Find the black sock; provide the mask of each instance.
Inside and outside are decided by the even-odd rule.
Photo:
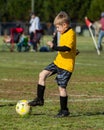
[[[68,110],[67,105],[68,100],[68,96],[62,97],[61,95],[60,98],[60,104],[61,110]]]
[[[45,86],[43,86],[39,84],[38,83],[37,90],[37,97],[41,100],[45,99],[44,98],[44,96]]]

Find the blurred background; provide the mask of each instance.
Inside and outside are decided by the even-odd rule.
[[[89,35],[88,29],[85,24],[84,17],[87,16],[91,21],[92,22],[99,20],[101,12],[103,12],[104,10],[104,0],[63,0],[0,0],[0,35],[4,35],[5,33],[9,34],[10,32],[10,28],[15,27],[17,23],[20,23],[28,34],[28,25],[30,17],[31,12],[35,12],[40,18],[42,27],[44,31],[44,34],[50,35],[53,34],[54,30],[53,21],[56,15],[62,10],[66,11],[70,16],[71,18],[71,24],[72,26],[76,31],[79,35]]]

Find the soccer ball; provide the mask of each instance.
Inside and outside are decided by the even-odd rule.
[[[31,111],[29,104],[28,106],[28,101],[26,100],[21,100],[17,102],[16,107],[16,112],[20,115],[22,116],[27,115],[30,113],[30,109]]]

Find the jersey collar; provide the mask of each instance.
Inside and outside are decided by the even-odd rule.
[[[70,26],[63,34],[70,30],[71,28]]]

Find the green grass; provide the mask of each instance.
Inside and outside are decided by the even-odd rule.
[[[24,52],[20,53],[16,52],[9,52],[9,49],[2,50],[2,37],[0,40],[0,98],[0,130],[104,130],[104,51],[102,51],[100,56],[98,56],[95,47],[94,47],[92,39],[88,37],[81,37],[77,36],[77,47],[80,51],[80,54],[76,57],[76,61],[75,70],[70,81],[67,88],[69,97],[69,101],[68,103],[70,110],[71,114],[69,117],[58,119],[54,118],[54,116],[57,112],[59,108],[59,102],[58,89],[57,85],[55,81],[55,76],[49,77],[46,82],[46,87],[47,85],[45,96],[45,105],[42,107],[36,107],[32,108],[32,114],[28,117],[20,117],[15,111],[15,105],[17,101],[23,99],[32,100],[36,95],[36,86],[38,79],[38,75],[41,70],[46,66],[53,61],[57,53],[55,52],[49,52],[45,53],[41,52]],[[45,45],[45,42],[52,37],[44,37],[41,45]]]

